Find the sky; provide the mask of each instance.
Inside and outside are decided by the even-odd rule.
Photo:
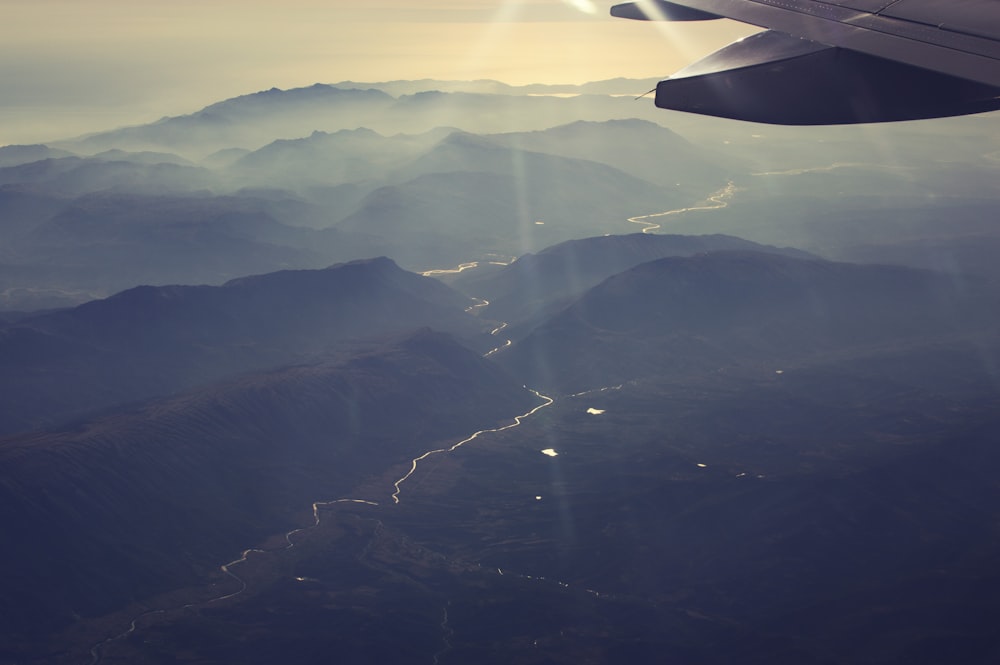
[[[619,77],[666,77],[691,62],[755,30],[729,20],[680,24],[638,22],[609,17],[611,2],[596,0],[161,0],[0,0],[0,145],[46,141],[192,112],[218,100],[275,87],[285,89],[320,83],[432,78],[451,80],[490,78],[513,84],[542,83],[575,83]]]

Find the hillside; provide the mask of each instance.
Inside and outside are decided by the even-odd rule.
[[[961,288],[945,275],[906,268],[841,263],[748,252],[717,252],[687,257],[671,257],[645,263],[604,280],[499,356],[501,362],[532,385],[571,391],[610,385],[649,375],[711,372],[723,367],[765,363],[780,369],[785,364],[839,350],[885,345],[902,345],[913,340],[968,333],[996,326],[995,296],[972,284]]]
[[[0,557],[5,569],[19,572],[4,578],[0,599],[3,633],[0,658],[10,658],[16,644],[80,617],[95,617],[177,586],[190,584],[272,534],[310,523],[310,502],[340,498],[365,477],[398,467],[442,438],[459,438],[476,429],[521,413],[536,401],[531,394],[447,336],[425,330],[334,362],[304,365],[244,377],[179,396],[108,413],[70,428],[0,439],[0,523],[12,535]],[[390,483],[372,500],[388,500]]]
[[[405,272],[386,258],[346,263],[315,271],[287,271],[238,279],[220,287],[198,286],[139,287],[71,309],[25,318],[0,330],[2,413],[0,431],[9,432],[53,424],[86,411],[183,389],[237,373],[307,361],[335,351],[349,340],[394,334],[430,325],[456,334],[476,345],[481,325],[463,311],[469,300],[432,279]]]
[[[453,287],[472,296],[486,299],[490,303],[483,312],[495,319],[515,323],[535,318],[566,304],[606,278],[645,262],[669,256],[689,256],[706,252],[732,250],[767,252],[809,258],[807,254],[798,250],[766,246],[725,235],[689,236],[635,233],[627,235],[609,235],[568,241],[547,247],[535,254],[525,254],[512,263],[497,270],[463,272],[447,281]]]

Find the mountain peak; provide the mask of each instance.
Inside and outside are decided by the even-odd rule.
[[[482,136],[461,130],[456,130],[448,135],[441,141],[441,145],[450,145],[468,147],[496,149],[497,145],[488,139]]]
[[[0,338],[0,358],[13,358],[17,367],[8,367],[0,380],[0,431],[11,431],[37,419],[64,417],[68,411],[104,407],[112,400],[137,399],[187,387],[234,373],[301,362],[324,356],[358,340],[397,335],[426,326],[456,334],[462,339],[480,346],[483,325],[465,311],[469,300],[439,281],[403,270],[390,258],[378,257],[338,264],[319,270],[289,270],[240,278],[219,286],[142,286],[70,309],[26,318],[15,324],[39,338],[33,346],[49,350],[34,357],[18,357],[17,349],[24,346],[22,337]],[[36,390],[27,406],[14,394],[28,378],[18,371],[30,372],[50,367],[45,389]]]
[[[903,345],[922,339],[938,339],[995,324],[996,315],[986,307],[983,294],[969,283],[959,289],[947,276],[912,268],[844,263],[750,251],[722,251],[661,258],[641,264],[606,279],[540,325],[500,359],[538,385],[547,380],[574,390],[660,373],[699,372],[735,364],[762,362],[796,363],[829,352],[848,353],[892,342]],[[540,356],[553,379],[541,376],[535,368]],[[593,359],[581,365],[579,358]]]
[[[355,273],[359,274],[366,273],[372,275],[411,274],[401,268],[391,259],[384,256],[371,258],[359,259],[334,264],[322,269],[300,269],[286,270],[237,278],[224,283],[221,288],[247,288],[259,285],[274,283],[291,284],[297,282],[303,284],[314,281],[324,281],[340,274]]]

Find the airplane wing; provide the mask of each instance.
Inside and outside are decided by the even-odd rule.
[[[1000,0],[671,0],[644,0],[612,7],[612,16],[644,20],[708,20],[726,17],[768,29],[737,42],[684,69],[657,86],[657,107],[766,123],[804,125],[879,122],[951,116],[1000,109]]]

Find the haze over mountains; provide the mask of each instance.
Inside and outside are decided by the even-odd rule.
[[[676,230],[692,233],[722,232],[773,245],[794,245],[833,258],[892,262],[933,268],[967,261],[973,272],[994,272],[982,249],[997,241],[988,221],[994,195],[997,144],[989,116],[938,122],[947,138],[906,126],[885,129],[879,141],[871,141],[861,128],[769,128],[654,112],[643,101],[606,95],[536,96],[519,89],[483,92],[480,84],[451,84],[452,92],[400,92],[398,84],[357,90],[341,85],[267,91],[227,100],[188,115],[48,146],[0,147],[0,220],[6,239],[0,250],[1,300],[9,310],[79,303],[142,283],[221,283],[242,275],[286,268],[317,268],[362,257],[387,255],[408,269],[427,270],[500,255],[508,258],[574,238],[639,231],[627,218],[706,205],[706,199],[734,182],[734,200],[693,213],[664,218]],[[372,104],[408,108],[405,123],[372,112]],[[842,216],[849,208],[854,219],[834,225],[825,223],[826,215]]]
[[[129,150],[152,150],[164,148],[203,156],[214,150],[236,147],[254,149],[276,139],[301,137],[303,127],[325,132],[362,125],[379,132],[421,133],[440,126],[455,127],[477,132],[490,132],[535,129],[561,124],[563,118],[603,120],[637,115],[636,105],[627,103],[650,82],[621,81],[593,94],[585,88],[564,89],[554,94],[532,94],[532,89],[470,83],[457,85],[430,81],[394,84],[317,84],[310,87],[285,90],[275,88],[219,102],[190,115],[162,119],[149,125],[114,130],[56,144],[87,153],[119,147]],[[559,97],[559,93],[571,93],[569,98]]]
[[[1000,243],[996,115],[874,128],[774,128],[663,113],[629,97],[649,82],[618,80],[577,87],[512,87],[494,82],[402,81],[276,89],[225,100],[189,115],[75,139],[0,148],[0,518],[9,539],[0,555],[0,663],[566,663],[993,663],[1000,657],[995,631],[1000,484],[995,477],[1000,389],[1000,278],[991,249]]]
[[[12,212],[2,222],[10,237],[0,252],[0,271],[7,274],[3,296],[8,309],[41,307],[78,302],[142,283],[204,282],[217,284],[244,274],[287,268],[316,268],[361,257],[386,254],[408,268],[426,270],[496,254],[511,257],[566,239],[628,229],[627,217],[680,206],[725,184],[726,159],[702,155],[679,136],[658,125],[641,121],[579,122],[577,118],[628,116],[634,105],[609,114],[601,107],[620,98],[576,98],[440,93],[456,110],[453,123],[433,100],[408,100],[423,124],[415,133],[394,122],[380,132],[368,104],[374,99],[398,103],[385,93],[316,86],[308,89],[266,92],[221,102],[192,115],[64,143],[82,156],[15,146],[0,149],[0,205]],[[517,106],[491,124],[478,107],[495,103]],[[676,153],[673,167],[653,173],[648,167],[666,151]],[[531,135],[481,133],[511,129],[540,129]],[[547,104],[552,112],[541,115],[520,105]],[[210,146],[219,152],[203,159]]]

